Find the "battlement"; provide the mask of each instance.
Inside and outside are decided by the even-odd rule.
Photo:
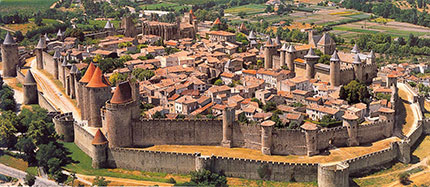
[[[340,71],[341,73],[346,72],[352,71],[353,73],[354,69],[353,67],[349,67],[347,68],[341,68]]]
[[[382,126],[387,125],[387,121],[385,120],[383,121],[378,121],[371,123],[364,124],[360,124],[359,127],[365,127],[378,126]]]
[[[176,121],[174,122],[178,121],[182,121],[187,122],[194,121],[198,122],[203,121],[220,121],[220,122],[223,120],[219,119],[202,118],[189,119],[191,118],[175,119],[160,118],[156,118],[152,119],[142,117],[141,119],[140,117],[140,121],[144,121],[148,122],[149,121],[157,122]]]
[[[343,126],[338,126],[340,127],[336,127],[330,128],[322,129],[316,133],[334,132],[333,131],[335,132],[337,131],[341,131],[347,128]]]
[[[54,120],[61,121],[74,121],[73,115],[70,111],[69,113],[57,114],[59,115],[54,116]]]
[[[380,155],[384,153],[386,153],[390,151],[393,151],[393,146],[390,145],[390,147],[385,149],[382,149],[382,150],[370,153],[357,157],[345,160],[345,162],[347,162],[349,164],[362,160],[368,159],[375,156]]]
[[[155,151],[142,149],[130,148],[126,148],[112,147],[111,150],[118,152],[128,153],[133,152],[140,152],[144,153],[161,154],[174,155],[187,156],[193,156],[193,157],[197,155],[196,153],[191,153],[173,152]]]

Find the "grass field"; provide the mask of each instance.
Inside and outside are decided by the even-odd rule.
[[[30,18],[28,23],[16,24],[8,24],[4,26],[8,28],[9,28],[15,31],[20,31],[24,34],[25,34],[29,31],[34,29],[38,27],[34,22],[34,18]],[[53,19],[44,19],[43,18],[42,23],[46,25],[51,25],[59,22]]]
[[[3,165],[9,166],[22,171],[26,171],[34,175],[37,175],[37,168],[35,167],[28,167],[28,163],[25,161],[21,159],[16,158],[6,154],[0,156],[0,163],[5,164]]]
[[[240,12],[244,12],[248,15],[252,15],[262,13],[264,13],[266,6],[262,4],[249,4],[247,5],[239,6],[226,9],[224,12],[228,14],[237,14]]]
[[[172,8],[176,10],[176,11],[182,9],[182,8],[186,8],[189,7],[185,5],[181,5],[173,2],[161,2],[163,3],[147,4],[143,4],[139,6],[143,9],[150,10],[160,10],[161,7],[170,8]]]
[[[17,11],[27,13],[31,13],[36,12],[43,9],[48,9],[53,3],[57,1],[58,0],[0,0],[0,12],[3,13],[9,13]]]
[[[86,31],[86,30],[90,30],[94,28],[95,25],[98,28],[104,28],[104,25],[105,27],[107,21],[99,20],[89,20],[89,24],[77,24],[77,27],[82,29]],[[114,25],[115,28],[119,28],[119,25],[120,21],[116,20],[111,20],[113,21],[109,21]]]

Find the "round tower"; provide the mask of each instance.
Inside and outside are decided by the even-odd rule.
[[[359,55],[360,54],[356,54],[354,57],[353,66],[355,74],[355,79],[361,82],[365,82],[365,80],[363,78],[363,64]]]
[[[93,74],[95,70],[95,67],[93,63],[90,63],[83,77],[80,79],[78,88],[78,92],[80,95],[78,98],[78,105],[80,109],[81,115],[82,120],[88,120],[90,111],[89,110],[90,106],[89,93],[88,89],[86,86],[91,79]]]
[[[55,52],[53,56],[54,64],[54,77],[55,79],[59,79],[59,66],[58,64],[60,63],[61,55],[59,51],[60,50],[55,50]]]
[[[105,109],[105,117],[103,125],[103,129],[105,129],[107,133],[107,137],[109,142],[109,147],[131,147],[133,144],[133,140],[132,123],[134,120],[138,120],[139,116],[134,112],[139,110],[138,102],[132,98],[132,89],[130,83],[127,81],[118,84],[111,99],[106,102]]]
[[[397,142],[397,143],[399,147],[399,151],[397,157],[399,161],[405,164],[406,164],[410,163],[411,159],[411,150],[410,139],[402,139],[401,141]]]
[[[57,134],[63,137],[63,141],[68,142],[73,142],[74,140],[74,119],[72,113],[66,113],[58,115],[57,115],[53,118],[53,122],[55,127],[55,130]]]
[[[307,156],[311,156],[316,155],[320,152],[319,151],[317,147],[317,133],[319,128],[318,127],[316,124],[309,122],[307,122],[300,127],[305,130],[306,145],[307,151]]]
[[[340,60],[336,50],[334,52],[330,60],[330,84],[333,86],[339,86],[340,84]]]
[[[280,50],[280,66],[278,67],[282,68],[285,64],[286,66],[286,52],[288,47],[287,46],[285,42]]]
[[[375,64],[376,62],[376,57],[373,50],[371,50],[371,51],[367,57],[367,63],[370,64]]]
[[[91,79],[86,86],[88,90],[89,104],[89,112],[88,125],[91,127],[102,127],[101,113],[100,110],[111,97],[111,89],[109,84],[107,80],[102,73],[101,68],[97,67],[94,72]]]
[[[326,164],[320,163],[318,166],[318,187],[349,187],[349,164],[345,162],[339,162],[337,163],[324,163]]]
[[[386,123],[384,131],[384,136],[387,137],[391,137],[393,133],[395,122],[395,112],[394,110],[389,108],[382,107],[378,110],[379,114],[379,120],[382,121],[386,121]]]
[[[286,62],[289,70],[293,72],[295,71],[295,64],[294,66],[295,54],[296,50],[294,46],[292,45],[290,45],[286,52]]]
[[[319,58],[319,56],[315,54],[315,53],[313,49],[314,48],[310,48],[307,54],[307,55],[304,56],[306,65],[306,78],[309,79],[313,79],[315,75],[315,67],[314,67],[317,62]]]
[[[93,150],[94,150],[94,154],[92,158],[92,167],[96,169],[105,168],[107,165],[107,150],[108,142],[106,138],[100,130],[99,128],[96,133],[92,142]]]
[[[16,68],[18,64],[19,60],[18,51],[18,46],[8,31],[5,37],[5,39],[1,47],[2,58],[3,64],[3,76],[6,77],[16,77],[17,75]]]
[[[263,154],[267,155],[271,155],[272,141],[272,131],[275,124],[275,122],[270,120],[268,120],[261,123],[261,150]]]
[[[346,127],[347,127],[348,135],[349,136],[347,144],[349,146],[355,146],[359,145],[358,136],[358,119],[359,119],[356,115],[352,114],[346,114],[342,116],[343,120],[343,126]]]
[[[195,153],[195,170],[198,171],[205,169],[206,170],[212,171],[213,161],[214,156],[213,155],[209,156],[202,156],[201,153]]]
[[[28,70],[24,79],[23,88],[23,96],[24,96],[23,100],[23,104],[27,105],[34,104],[38,104],[38,94],[37,85],[35,80],[30,70]]]
[[[226,107],[223,111],[223,133],[223,138],[221,144],[224,147],[232,147],[232,129],[234,124],[235,116],[235,109],[233,108]]]
[[[47,49],[46,48],[46,41],[44,37],[45,36],[41,36],[37,45],[35,49],[37,65],[37,69],[42,69],[44,68],[43,55],[43,50]]]
[[[265,59],[264,60],[264,68],[267,69],[271,69],[273,66],[273,55],[275,55],[277,51],[276,45],[274,45],[272,39],[269,37],[264,46],[264,55]]]
[[[70,97],[73,99],[77,98],[76,97],[76,92],[75,83],[77,74],[79,71],[77,67],[73,64],[70,71],[70,83],[69,81],[70,89]]]
[[[61,70],[62,76],[61,74],[62,79],[60,80],[65,88],[67,87],[66,83],[68,82],[66,82],[67,76],[67,64],[68,66],[67,59],[67,55],[63,60],[63,61],[60,68],[61,68]]]

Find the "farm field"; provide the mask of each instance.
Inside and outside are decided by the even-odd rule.
[[[264,13],[266,6],[267,5],[259,4],[247,4],[249,5],[245,5],[229,8],[224,11],[227,14],[233,14],[237,15],[240,12],[244,12],[248,15],[252,15],[262,13]]]
[[[34,18],[30,18],[28,23],[16,24],[8,24],[4,26],[15,31],[20,31],[24,34],[28,32],[27,31],[33,30],[34,28],[38,27],[34,22]],[[59,22],[53,19],[43,19],[42,23],[46,25],[51,25]]]
[[[390,35],[394,37],[408,37],[410,33],[416,36],[426,37],[430,37],[429,32],[430,32],[430,28],[425,27],[411,24],[407,23],[392,21],[387,22],[386,24],[366,21],[361,21],[359,22],[350,23],[333,27],[333,31],[331,32],[339,35],[347,39],[351,39],[355,37],[360,34],[382,33]]]
[[[140,7],[145,10],[158,10],[162,7],[167,8],[172,8],[176,10],[179,10],[183,8],[187,8],[189,6],[185,5],[181,5],[177,3],[169,2],[161,2],[163,3],[147,4],[143,4],[138,7]]]
[[[313,13],[307,12],[301,12],[297,11],[292,13],[289,17],[295,21],[296,22],[309,23],[313,23],[317,25],[333,25],[355,20],[369,18],[371,14],[363,13],[358,11],[341,8],[337,9],[332,7],[321,7],[317,6],[315,7],[311,7],[319,10]]]
[[[48,9],[53,3],[57,1],[58,0],[0,0],[0,12],[5,13],[16,12],[14,11],[30,13],[36,12],[43,9]]]

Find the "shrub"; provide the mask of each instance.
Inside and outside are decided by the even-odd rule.
[[[406,172],[404,172],[399,175],[399,179],[401,184],[405,185],[409,184],[409,180],[410,174]]]

